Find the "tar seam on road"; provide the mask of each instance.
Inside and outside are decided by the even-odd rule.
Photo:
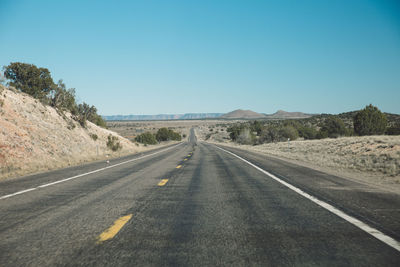
[[[158,186],[164,186],[168,181],[168,179],[162,179],[158,184]]]
[[[110,239],[114,237],[129,220],[131,219],[132,215],[133,214],[128,214],[128,215],[121,217],[115,221],[113,225],[106,230],[101,234],[99,235],[98,240],[96,243],[98,244],[105,241]]]
[[[231,152],[217,146],[215,146],[219,149],[241,160],[275,180],[285,186],[304,197],[308,199],[327,210],[359,228],[364,231],[400,252],[400,242],[374,228],[355,218],[349,215],[329,204],[313,196],[294,186],[289,183],[284,181],[272,174],[266,171],[254,164]]]
[[[171,149],[183,144],[184,143],[180,143],[180,144],[175,145],[166,149],[161,150],[144,156],[126,161],[109,166],[92,171],[74,176],[50,183],[27,189],[16,192],[11,194],[5,195],[0,197],[0,200],[8,198],[25,193],[38,189],[43,188],[60,183],[75,179],[84,176],[102,171],[108,169],[122,165],[131,162],[155,155],[160,153]]]

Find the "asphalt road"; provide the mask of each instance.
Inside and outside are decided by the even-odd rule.
[[[198,143],[192,131],[189,141],[176,146],[114,160],[109,163],[101,162],[0,182],[0,266],[222,266],[400,266],[400,256],[399,251],[291,189],[235,156],[210,144]],[[224,148],[267,171],[273,175],[376,229],[395,240],[400,240],[400,196],[275,159],[235,149]]]

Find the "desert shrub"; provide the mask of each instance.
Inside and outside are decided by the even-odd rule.
[[[157,131],[156,136],[157,141],[161,142],[162,141],[168,141],[169,139],[169,130],[166,128],[161,128]]]
[[[136,135],[135,141],[140,143],[147,144],[145,145],[149,144],[154,145],[152,144],[157,144],[157,142],[156,138],[153,133],[148,132],[146,132],[141,134],[137,136]]]
[[[171,140],[180,141],[182,137],[181,136],[180,134],[164,127],[158,130],[156,134],[156,140],[160,142],[163,141],[167,141]]]
[[[185,134],[183,134],[183,138],[186,138],[188,136]]]
[[[321,128],[320,132],[324,133],[323,135],[324,137],[327,133],[327,136],[331,138],[336,138],[340,136],[344,136],[348,135],[348,131],[343,121],[339,118],[333,116],[329,116],[325,121],[322,127]]]
[[[298,129],[299,135],[299,136],[304,138],[305,139],[310,139],[308,140],[316,139],[318,132],[315,128],[312,127],[302,126]]]
[[[255,143],[255,137],[253,133],[251,132],[249,128],[245,128],[243,129],[242,129],[236,141],[240,144],[245,144],[250,145]]]
[[[263,127],[262,123],[261,122],[256,120],[257,121],[253,121],[250,125],[250,128],[251,132],[256,132],[258,136],[261,134]]]
[[[229,135],[232,141],[236,141],[242,130],[247,127],[245,124],[235,124],[227,129],[227,132],[229,132]]]
[[[95,142],[98,138],[97,134],[90,134],[90,136]]]
[[[279,141],[279,130],[277,127],[273,127],[269,126],[270,127],[265,127],[263,128],[261,133],[260,134],[259,143],[266,143],[275,142]]]
[[[118,137],[114,136],[113,136],[110,134],[107,139],[106,146],[114,152],[122,149],[122,146],[119,141]]]
[[[385,133],[387,126],[387,120],[386,115],[381,112],[378,108],[370,104],[356,114],[353,119],[355,133],[361,136],[368,135],[380,135]]]
[[[320,129],[316,135],[316,139],[321,139],[328,138],[329,136],[328,132],[325,131]]]
[[[283,141],[288,140],[286,139],[290,138],[290,140],[296,140],[299,136],[298,132],[295,127],[288,125],[289,126],[285,126],[279,129],[280,140]]]

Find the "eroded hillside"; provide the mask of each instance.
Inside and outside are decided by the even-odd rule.
[[[90,161],[142,151],[149,148],[135,144],[113,132],[99,127],[88,121],[86,128],[81,127],[79,123],[72,119],[69,113],[62,114],[50,106],[46,106],[28,95],[0,85],[0,178],[16,176],[74,165]],[[114,152],[105,144],[109,135],[116,136],[123,148]]]

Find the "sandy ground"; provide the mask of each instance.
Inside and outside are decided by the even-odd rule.
[[[304,140],[285,142],[271,143],[253,146],[249,145],[239,145],[228,140],[228,133],[225,131],[220,131],[211,135],[206,141],[212,143],[235,147],[271,156],[338,176],[381,187],[391,191],[400,193],[400,136],[376,136],[354,137],[346,137],[334,139],[310,140]],[[196,129],[199,140],[205,140],[210,131],[205,127]]]
[[[97,126],[89,122],[87,127],[83,128],[67,114],[63,117],[53,108],[42,104],[28,95],[1,87],[0,86],[0,179],[8,178],[81,164],[87,162],[121,156],[144,151],[167,145],[145,146],[133,143],[114,132]],[[110,134],[117,137],[122,146],[122,150],[113,153],[106,145],[107,138]],[[97,140],[92,139],[92,135],[97,135]]]

